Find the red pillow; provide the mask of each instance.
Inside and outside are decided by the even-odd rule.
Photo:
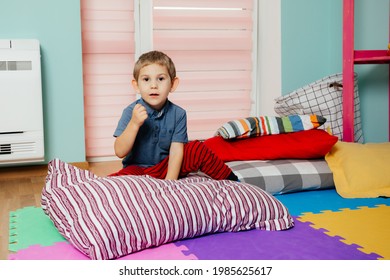
[[[223,161],[250,160],[262,160],[283,159],[287,158],[296,159],[307,159],[324,157],[338,140],[338,137],[330,135],[326,131],[319,129],[314,129],[310,130],[282,134],[278,134],[242,139],[226,140],[219,136],[212,137],[204,141],[204,144],[220,157]]]

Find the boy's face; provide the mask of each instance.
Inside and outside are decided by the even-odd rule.
[[[174,91],[178,83],[178,79],[176,77],[173,82],[171,80],[168,71],[166,67],[158,64],[151,64],[141,68],[139,75],[138,81],[133,80],[133,86],[137,92],[139,92],[146,103],[147,103],[154,109],[158,111],[163,107],[168,97],[169,93]]]

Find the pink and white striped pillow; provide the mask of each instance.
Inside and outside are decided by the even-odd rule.
[[[42,193],[42,207],[62,235],[79,250],[92,259],[113,259],[145,249],[181,239],[219,232],[231,232],[254,229],[269,230],[284,230],[294,226],[294,222],[285,206],[271,195],[249,184],[224,180],[218,181],[201,177],[190,177],[179,180],[161,180],[143,176],[98,177],[91,173],[55,159],[50,162],[46,184]]]

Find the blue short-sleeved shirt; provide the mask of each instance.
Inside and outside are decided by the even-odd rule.
[[[131,120],[133,109],[137,103],[142,105],[147,109],[148,117],[140,128],[138,133],[132,150],[122,161],[124,167],[131,165],[136,165],[146,167],[153,166],[160,162],[169,155],[170,144],[173,142],[188,143],[187,126],[187,120],[186,111],[168,100],[160,112],[152,109],[142,98],[134,102],[124,109],[113,136],[117,137],[121,135]]]

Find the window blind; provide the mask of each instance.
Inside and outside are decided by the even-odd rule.
[[[102,157],[114,157],[114,140],[113,133],[124,107],[136,99],[135,93],[131,87],[132,71],[134,63],[135,51],[134,0],[81,0],[81,11],[83,58],[84,88],[85,128],[86,150],[87,159]]]
[[[178,89],[169,96],[173,102],[186,109],[188,117],[188,133],[190,139],[205,139],[211,137],[222,124],[233,119],[248,117],[251,111],[253,31],[253,0],[238,1],[234,0],[186,0],[153,0],[153,48],[167,53],[174,60],[180,83]]]
[[[189,0],[150,0],[146,1],[126,0],[81,0],[81,8],[83,55],[86,150],[88,160],[97,160],[98,158],[115,157],[113,147],[114,139],[112,134],[124,107],[136,99],[135,93],[131,87],[132,71],[135,60],[135,45],[140,46],[136,39],[145,40],[144,27],[139,25],[140,34],[136,37],[134,18],[135,11],[134,3],[141,5],[152,2],[152,38],[153,49],[158,49],[165,52],[173,58],[181,81],[178,90],[170,96],[171,100],[186,109],[188,113],[188,130],[190,139],[205,139],[212,136],[220,125],[232,119],[246,117],[250,114],[251,108],[253,46],[253,0],[236,1],[230,0],[195,1]],[[143,53],[142,47],[136,54]]]

